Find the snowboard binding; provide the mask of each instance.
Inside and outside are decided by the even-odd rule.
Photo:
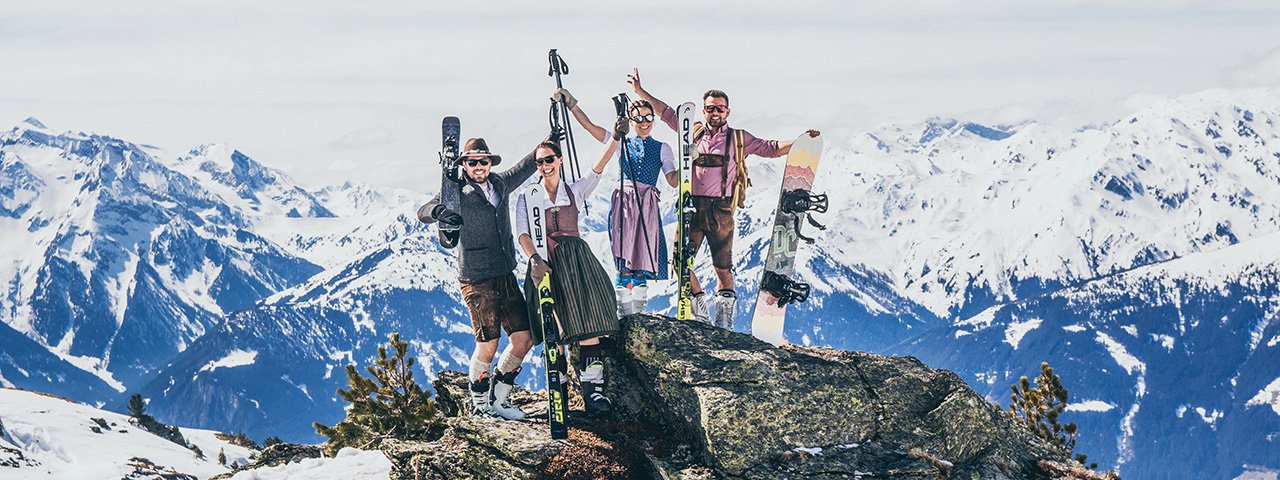
[[[781,307],[791,303],[802,303],[807,301],[811,288],[810,284],[796,281],[782,275],[766,270],[763,277],[762,282],[761,289],[768,292],[777,298],[777,306]]]
[[[828,211],[828,196],[824,194],[814,194],[804,189],[785,190],[782,197],[781,206],[783,211],[795,215],[793,226],[797,238],[811,244],[815,242],[813,238],[805,236],[801,231],[801,213],[807,220],[808,224],[821,230],[826,230],[826,226],[817,222],[809,212],[824,213]]]

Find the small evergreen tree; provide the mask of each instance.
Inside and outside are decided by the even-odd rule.
[[[145,414],[145,404],[140,394],[134,394],[129,399],[127,408],[130,417],[141,419]]]
[[[164,424],[145,412],[145,403],[139,393],[130,396],[127,406],[127,409],[133,423],[146,431],[177,444],[187,448],[191,448],[177,427]]]
[[[1022,376],[1019,383],[1010,387],[1012,391],[1009,414],[1038,436],[1055,445],[1069,451],[1073,451],[1078,427],[1074,422],[1061,425],[1059,418],[1061,413],[1068,407],[1069,390],[1062,386],[1060,377],[1056,374],[1047,362],[1042,362],[1040,375],[1036,378],[1034,389],[1026,376]]]
[[[1086,463],[1087,455],[1074,452],[1078,427],[1073,421],[1062,425],[1060,417],[1068,406],[1069,392],[1062,384],[1060,376],[1054,372],[1048,362],[1042,362],[1040,375],[1034,381],[1034,387],[1026,376],[1021,377],[1019,383],[1010,386],[1012,391],[1008,415],[1041,438],[1069,453],[1073,453],[1076,460],[1090,469],[1097,469],[1098,465]],[[1119,476],[1110,471],[1107,477],[1119,480]]]
[[[395,354],[389,357],[386,346],[378,346],[378,355],[366,369],[373,378],[362,377],[354,365],[346,365],[346,371],[350,388],[346,390],[338,389],[337,393],[350,404],[345,419],[331,427],[314,422],[316,432],[329,438],[324,447],[326,454],[331,456],[344,447],[368,449],[384,438],[411,439],[422,439],[431,434],[431,428],[435,422],[435,409],[427,394],[413,379],[414,358],[408,356],[408,343],[402,340],[397,332],[390,335],[390,344]]]
[[[226,466],[227,460],[224,449],[220,449],[217,459],[218,463],[223,466]]]

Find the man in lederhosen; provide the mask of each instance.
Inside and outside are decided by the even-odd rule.
[[[532,346],[526,302],[513,273],[516,264],[508,197],[537,170],[533,152],[503,172],[490,172],[491,168],[501,163],[501,157],[490,152],[483,138],[472,138],[467,141],[460,156],[466,176],[460,200],[460,213],[447,210],[438,195],[418,210],[418,218],[425,223],[438,223],[461,228],[458,247],[459,283],[463,299],[469,311],[476,341],[469,367],[469,375],[473,415],[487,418],[524,419],[524,413],[507,401],[521,367],[522,360]],[[496,375],[490,375],[490,371],[502,329],[508,333],[509,341],[498,362]]]

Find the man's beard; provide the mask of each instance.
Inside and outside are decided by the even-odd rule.
[[[487,180],[488,175],[489,177],[489,172],[486,172],[482,175],[468,175],[471,179],[473,181],[477,183],[485,183]]]
[[[708,124],[713,128],[718,128],[723,127],[726,123],[726,119],[723,117],[717,118],[713,117],[708,120]]]

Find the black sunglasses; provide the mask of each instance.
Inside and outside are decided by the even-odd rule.
[[[651,113],[649,114],[633,116],[629,119],[638,123],[649,123],[653,122],[656,117]]]
[[[477,160],[467,160],[466,162],[468,167],[475,167],[479,165],[484,166],[489,166],[491,162],[487,159],[481,159]]]
[[[557,157],[553,156],[544,157],[535,159],[535,162],[546,164],[551,164],[556,161]]]
[[[728,110],[728,106],[716,105],[708,105],[704,107],[704,111],[708,113],[722,113]]]

